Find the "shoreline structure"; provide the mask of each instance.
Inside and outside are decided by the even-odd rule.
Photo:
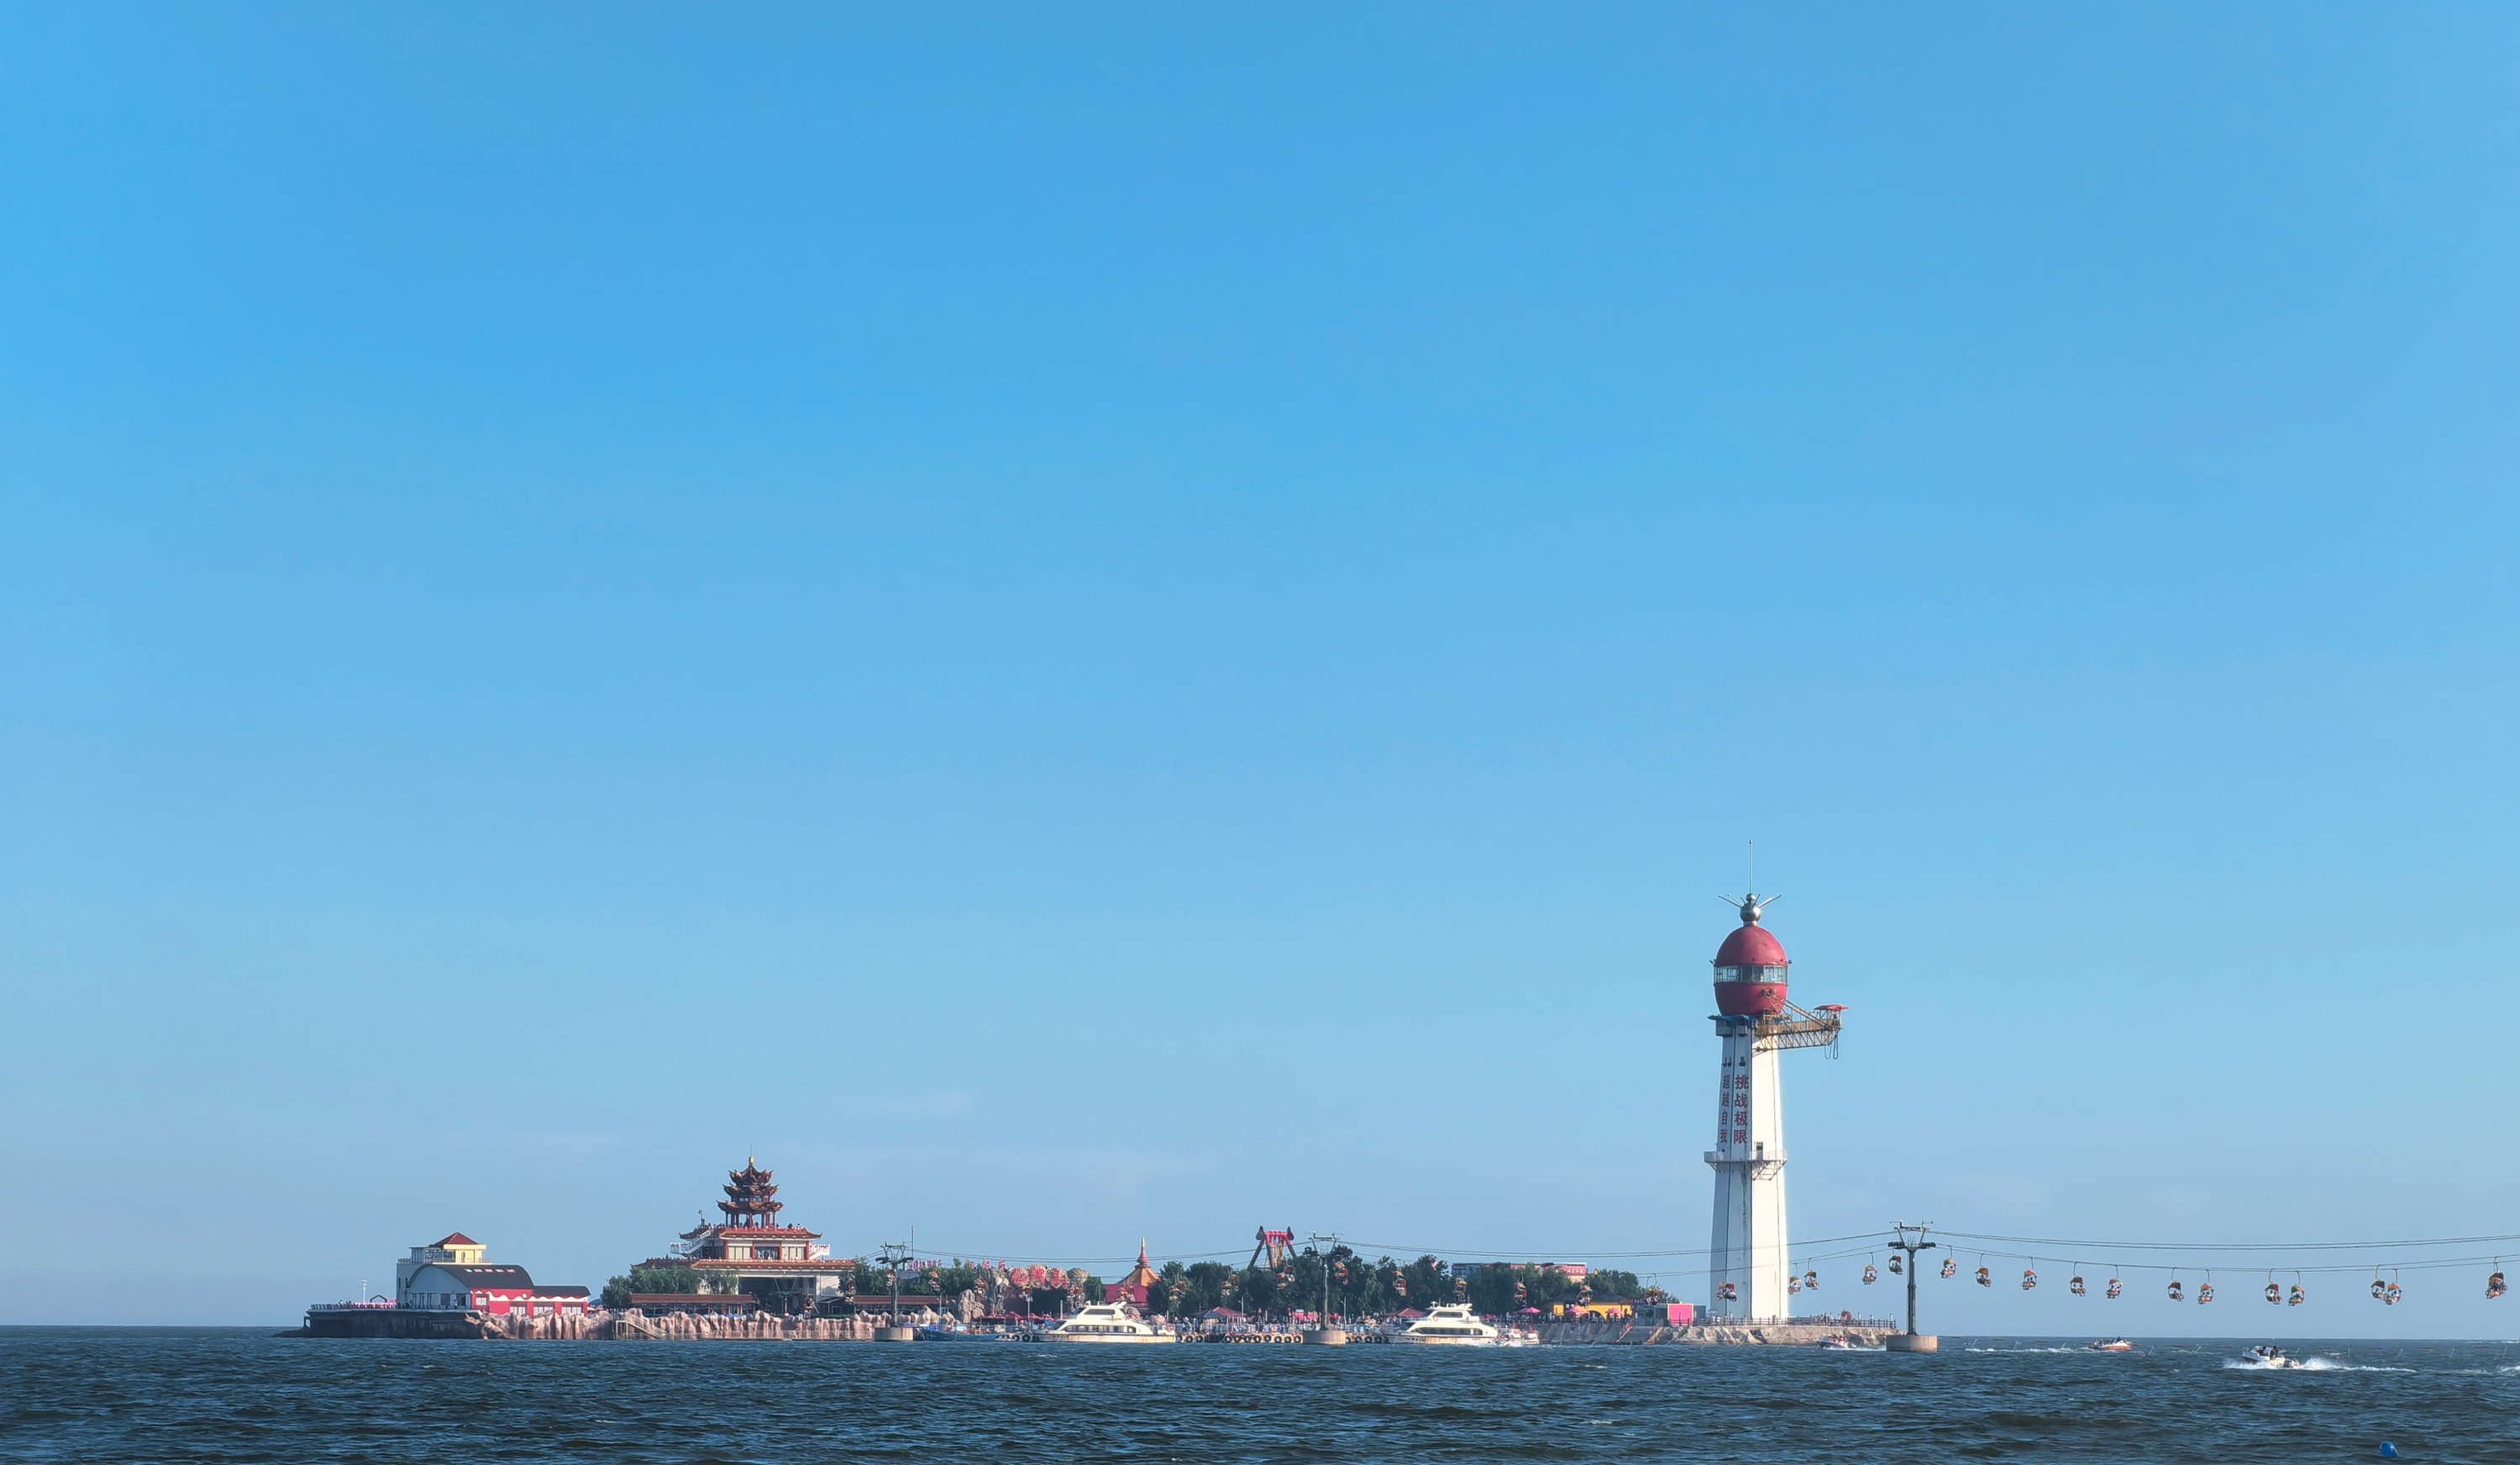
[[[729,1175],[724,1224],[698,1226],[594,1297],[586,1287],[538,1284],[523,1266],[490,1261],[486,1246],[460,1232],[413,1248],[395,1267],[395,1295],[310,1306],[301,1327],[282,1336],[516,1341],[1067,1341],[1054,1326],[1077,1301],[1176,1316],[1155,1324],[1166,1342],[1249,1344],[1397,1341],[1419,1312],[1409,1308],[1411,1269],[1431,1263],[1435,1286],[1461,1299],[1494,1288],[1496,1313],[1518,1341],[1562,1346],[1896,1346],[1890,1321],[1850,1312],[1775,1318],[1709,1315],[1625,1274],[1555,1264],[1490,1276],[1497,1264],[1461,1264],[1445,1285],[1444,1264],[1430,1257],[1402,1269],[1386,1258],[1364,1281],[1384,1291],[1348,1291],[1363,1261],[1340,1249],[1296,1255],[1292,1230],[1261,1229],[1241,1284],[1260,1287],[1261,1309],[1249,1315],[1221,1305],[1183,1312],[1182,1294],[1166,1292],[1196,1275],[1155,1271],[1142,1243],[1136,1265],[1118,1282],[1095,1287],[1090,1273],[978,1262],[938,1273],[901,1248],[885,1248],[887,1292],[859,1292],[873,1280],[861,1258],[833,1258],[815,1232],[780,1221],[772,1175],[750,1159]],[[1297,1267],[1314,1261],[1321,1313],[1302,1311]],[[1818,1285],[1815,1277],[1782,1279],[1787,1295]],[[1526,1281],[1552,1304],[1522,1306]],[[1591,1287],[1604,1281],[1619,1295],[1596,1301]],[[1034,1311],[1046,1290],[1051,1313]]]
[[[678,1341],[875,1342],[882,1322],[880,1314],[828,1317],[671,1312],[651,1316],[634,1310],[541,1315],[438,1312],[395,1308],[310,1309],[305,1326],[282,1337],[463,1339],[498,1341],[674,1342]],[[1879,1348],[1896,1327],[1873,1318],[1848,1323],[1806,1322],[1759,1324],[1714,1322],[1683,1326],[1612,1319],[1540,1323],[1539,1342],[1549,1346],[1816,1346],[1832,1339],[1860,1348]],[[1184,1332],[1183,1343],[1242,1344],[1300,1344],[1299,1332],[1262,1329],[1242,1332]],[[924,1308],[901,1313],[907,1326],[946,1327],[952,1313]],[[1387,1342],[1387,1336],[1357,1330],[1349,1335],[1355,1343]],[[1010,1341],[1039,1341],[1037,1331],[1010,1336]]]
[[[1255,1278],[1276,1305],[1248,1314],[1221,1306],[1183,1312],[1180,1296],[1164,1292],[1186,1280],[1153,1269],[1142,1245],[1135,1268],[1095,1295],[1091,1274],[982,1263],[940,1275],[889,1248],[887,1290],[859,1292],[871,1279],[861,1259],[833,1259],[809,1230],[777,1223],[772,1176],[750,1159],[729,1176],[731,1224],[692,1229],[664,1258],[652,1258],[608,1285],[600,1300],[582,1286],[539,1285],[522,1265],[490,1262],[486,1246],[459,1232],[417,1247],[396,1265],[395,1295],[310,1306],[294,1337],[528,1341],[1053,1342],[1057,1320],[1079,1301],[1177,1315],[1155,1323],[1167,1341],[1225,1344],[1318,1343],[1318,1314],[1302,1310],[1293,1280],[1313,1253],[1295,1254],[1291,1231],[1261,1230],[1245,1281]],[[1524,1305],[1523,1268],[1498,1280],[1487,1275],[1494,1264],[1462,1264],[1443,1289],[1462,1298],[1492,1286],[1505,1299],[1496,1315],[1522,1341],[1564,1346],[1883,1346],[1896,1325],[1850,1311],[1777,1319],[1711,1316],[1638,1285],[1637,1277],[1571,1265],[1527,1269],[1563,1290],[1546,1311]],[[1373,1307],[1367,1293],[1319,1300],[1347,1343],[1387,1345],[1423,1314],[1408,1308],[1409,1278],[1385,1259],[1385,1307]],[[1338,1248],[1318,1260],[1318,1285],[1349,1284],[1357,1260]],[[1620,1296],[1596,1301],[1590,1287],[1611,1276]],[[643,1280],[678,1290],[637,1291]]]
[[[1136,1268],[1093,1298],[1089,1273],[972,1263],[951,1287],[920,1273],[930,1265],[888,1243],[883,1256],[890,1296],[857,1294],[871,1275],[863,1259],[834,1257],[819,1233],[785,1220],[773,1176],[748,1155],[742,1170],[729,1172],[719,1223],[703,1221],[594,1296],[583,1286],[537,1286],[522,1266],[489,1263],[485,1247],[459,1232],[416,1248],[396,1267],[396,1296],[311,1307],[295,1336],[613,1341],[745,1339],[788,1341],[1041,1340],[1035,1308],[1044,1294],[1061,1315],[1077,1301],[1165,1310],[1169,1281],[1151,1269],[1142,1243]],[[1530,1272],[1535,1301],[1557,1298],[1548,1313],[1525,1304],[1524,1279],[1483,1304],[1526,1341],[1576,1346],[1929,1346],[1883,1319],[1842,1313],[1792,1317],[1789,1300],[1820,1285],[1815,1271],[1796,1275],[1787,1239],[1778,1055],[1786,1049],[1834,1046],[1843,1026],[1839,1004],[1807,1011],[1786,999],[1789,958],[1761,921],[1772,897],[1726,898],[1739,917],[1712,962],[1722,1058],[1714,1147],[1703,1158],[1717,1172],[1706,1306],[1679,1303],[1620,1272],[1622,1296],[1596,1302],[1582,1265],[1560,1269]],[[1440,1262],[1413,1299],[1405,1277],[1350,1289],[1355,1257],[1333,1243],[1305,1291],[1322,1310],[1308,1339],[1291,1287],[1297,1275],[1294,1231],[1262,1227],[1246,1275],[1257,1279],[1256,1317],[1231,1310],[1215,1278],[1200,1284],[1217,1306],[1166,1328],[1166,1341],[1383,1343],[1441,1296],[1424,1296],[1429,1282],[1466,1303],[1478,1289],[1463,1278],[1498,1264],[1460,1264],[1446,1285]],[[1340,1327],[1339,1311],[1362,1314],[1363,1327]],[[905,1271],[926,1283],[904,1294]]]

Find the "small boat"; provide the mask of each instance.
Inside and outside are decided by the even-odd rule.
[[[1155,1328],[1137,1315],[1126,1302],[1088,1305],[1071,1317],[1043,1335],[1047,1342],[1061,1343],[1115,1344],[1172,1344],[1178,1342],[1178,1334]]]
[[[2125,1353],[2134,1351],[2134,1345],[2123,1337],[2111,1340],[2094,1340],[2087,1346],[2092,1351],[2110,1353]]]
[[[1498,1347],[1518,1341],[1479,1318],[1467,1304],[1436,1306],[1427,1315],[1394,1337],[1394,1343],[1463,1347]]]
[[[1819,1346],[1822,1351],[1857,1351],[1855,1345],[1842,1336],[1833,1335],[1823,1339]]]

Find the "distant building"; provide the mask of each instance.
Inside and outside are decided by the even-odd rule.
[[[516,1265],[487,1263],[484,1246],[457,1231],[433,1243],[411,1248],[411,1256],[396,1263],[396,1304],[399,1309],[457,1310],[501,1314],[582,1314],[588,1307],[588,1290],[582,1286],[536,1286],[526,1269]]]
[[[818,1232],[778,1221],[785,1204],[775,1199],[778,1189],[769,1171],[760,1169],[749,1155],[744,1169],[730,1173],[724,1200],[716,1204],[726,1218],[722,1223],[704,1224],[683,1234],[668,1257],[649,1259],[647,1267],[688,1267],[698,1273],[707,1294],[748,1294],[770,1311],[805,1311],[821,1299],[847,1296],[857,1268],[854,1259],[833,1260]]]
[[[1142,1238],[1141,1250],[1134,1268],[1117,1283],[1105,1284],[1103,1301],[1107,1303],[1126,1300],[1142,1310],[1148,1309],[1149,1288],[1159,1280],[1157,1273],[1149,1266],[1145,1242]]]

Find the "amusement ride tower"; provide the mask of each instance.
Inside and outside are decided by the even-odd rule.
[[[1715,1174],[1710,1266],[1710,1312],[1724,1319],[1780,1319],[1788,1316],[1790,1282],[1778,1053],[1785,1049],[1831,1045],[1840,1034],[1842,1005],[1807,1011],[1786,1000],[1788,958],[1778,940],[1760,924],[1768,899],[1750,892],[1736,902],[1741,924],[1727,936],[1714,958],[1715,1022],[1723,1043],[1715,1148],[1704,1155]]]

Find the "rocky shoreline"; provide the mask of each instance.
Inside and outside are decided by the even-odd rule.
[[[1894,1328],[1886,1325],[1860,1323],[1823,1323],[1707,1324],[1688,1326],[1654,1325],[1611,1320],[1571,1323],[1544,1323],[1539,1330],[1544,1344],[1561,1346],[1818,1346],[1833,1338],[1858,1348],[1880,1348]]]

